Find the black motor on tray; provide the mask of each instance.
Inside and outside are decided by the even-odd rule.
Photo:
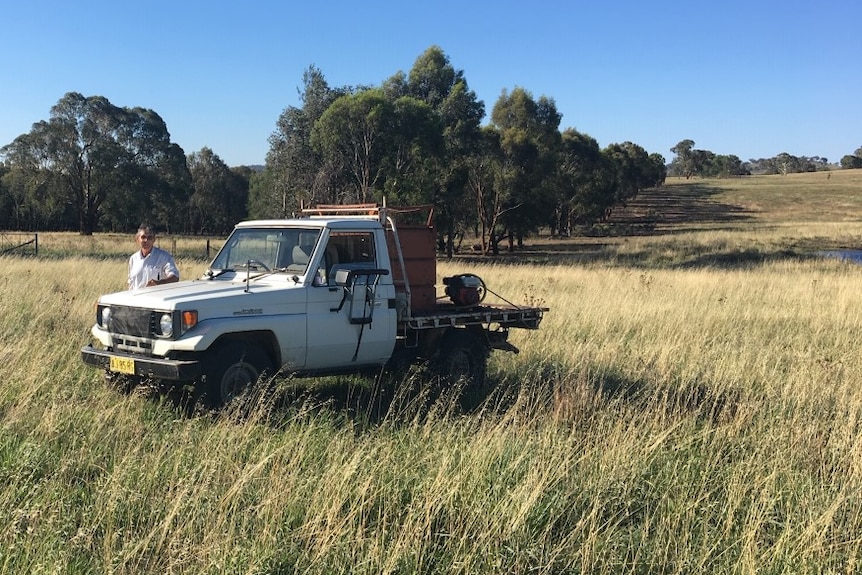
[[[462,306],[473,306],[478,305],[481,300],[480,288],[482,287],[482,280],[477,276],[470,274],[463,274],[444,278],[442,279],[445,286],[445,293],[455,305]]]

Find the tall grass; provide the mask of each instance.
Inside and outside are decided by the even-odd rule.
[[[660,236],[621,239],[603,259],[572,264],[440,263],[441,276],[470,270],[512,302],[550,306],[540,330],[511,332],[520,354],[494,354],[489,371],[492,386],[482,394],[427,396],[388,391],[349,380],[313,383],[279,381],[282,402],[234,412],[188,415],[165,395],[142,392],[125,397],[110,389],[77,357],[93,319],[93,299],[125,281],[125,257],[4,258],[0,289],[0,571],[10,573],[855,573],[862,549],[862,364],[857,265],[836,260],[802,256],[790,246],[796,236],[761,225],[734,233],[701,229]],[[787,257],[722,259],[743,236]],[[797,225],[799,233],[839,244],[853,238],[845,227]],[[180,259],[181,272],[191,278],[202,269],[198,259]],[[667,258],[647,258],[651,244]]]

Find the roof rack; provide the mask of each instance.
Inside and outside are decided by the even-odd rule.
[[[429,204],[410,206],[385,206],[385,200],[382,206],[374,203],[340,204],[320,204],[311,208],[302,208],[301,212],[304,216],[311,217],[354,216],[374,217],[378,218],[385,224],[387,212],[400,213],[413,213],[428,210],[426,225],[430,227],[433,223],[434,205]]]
[[[379,206],[374,203],[368,203],[366,204],[345,204],[341,205],[333,204],[320,204],[312,208],[302,208],[301,213],[309,215],[325,216],[340,215],[378,215],[379,211]]]

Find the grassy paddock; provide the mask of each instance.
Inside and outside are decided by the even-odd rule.
[[[805,220],[811,204],[769,212],[770,198],[785,197],[787,184],[813,187],[809,203],[837,203],[822,187],[848,177],[839,172],[827,180],[767,179],[673,183],[665,193],[685,202],[739,207],[748,217],[730,222],[718,218],[673,222],[656,194],[625,216],[633,230],[648,219],[652,234],[530,243],[525,263],[460,261],[440,264],[440,276],[471,270],[511,302],[549,305],[541,330],[511,334],[521,354],[494,354],[489,372],[493,385],[484,395],[468,398],[370,394],[358,381],[328,381],[304,390],[299,382],[279,381],[287,401],[238,414],[186,416],[166,398],[143,393],[125,397],[103,386],[100,375],[82,366],[77,351],[87,339],[96,295],[124,283],[126,250],[108,257],[2,258],[5,275],[0,281],[0,571],[7,573],[818,573],[855,573],[862,559],[862,373],[858,265],[811,256],[819,247],[856,246],[861,210],[825,222]],[[179,258],[186,278],[204,269],[197,258]],[[692,186],[712,186],[707,198]]]

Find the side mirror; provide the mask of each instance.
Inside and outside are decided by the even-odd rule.
[[[389,270],[376,268],[368,268],[361,267],[350,269],[338,269],[335,273],[335,284],[349,289],[353,287],[356,282],[357,277],[362,277],[367,279],[363,283],[370,285],[376,283],[376,278],[389,275]]]
[[[348,315],[350,324],[370,324],[372,320],[373,307],[376,288],[380,277],[389,275],[389,270],[376,268],[357,268],[353,269],[338,269],[335,274],[335,283],[344,289],[342,300],[338,306],[329,310],[338,313],[344,306],[346,302],[350,302]]]
[[[342,287],[350,287],[353,282],[353,277],[352,270],[346,269],[338,269],[335,274],[335,285]]]

